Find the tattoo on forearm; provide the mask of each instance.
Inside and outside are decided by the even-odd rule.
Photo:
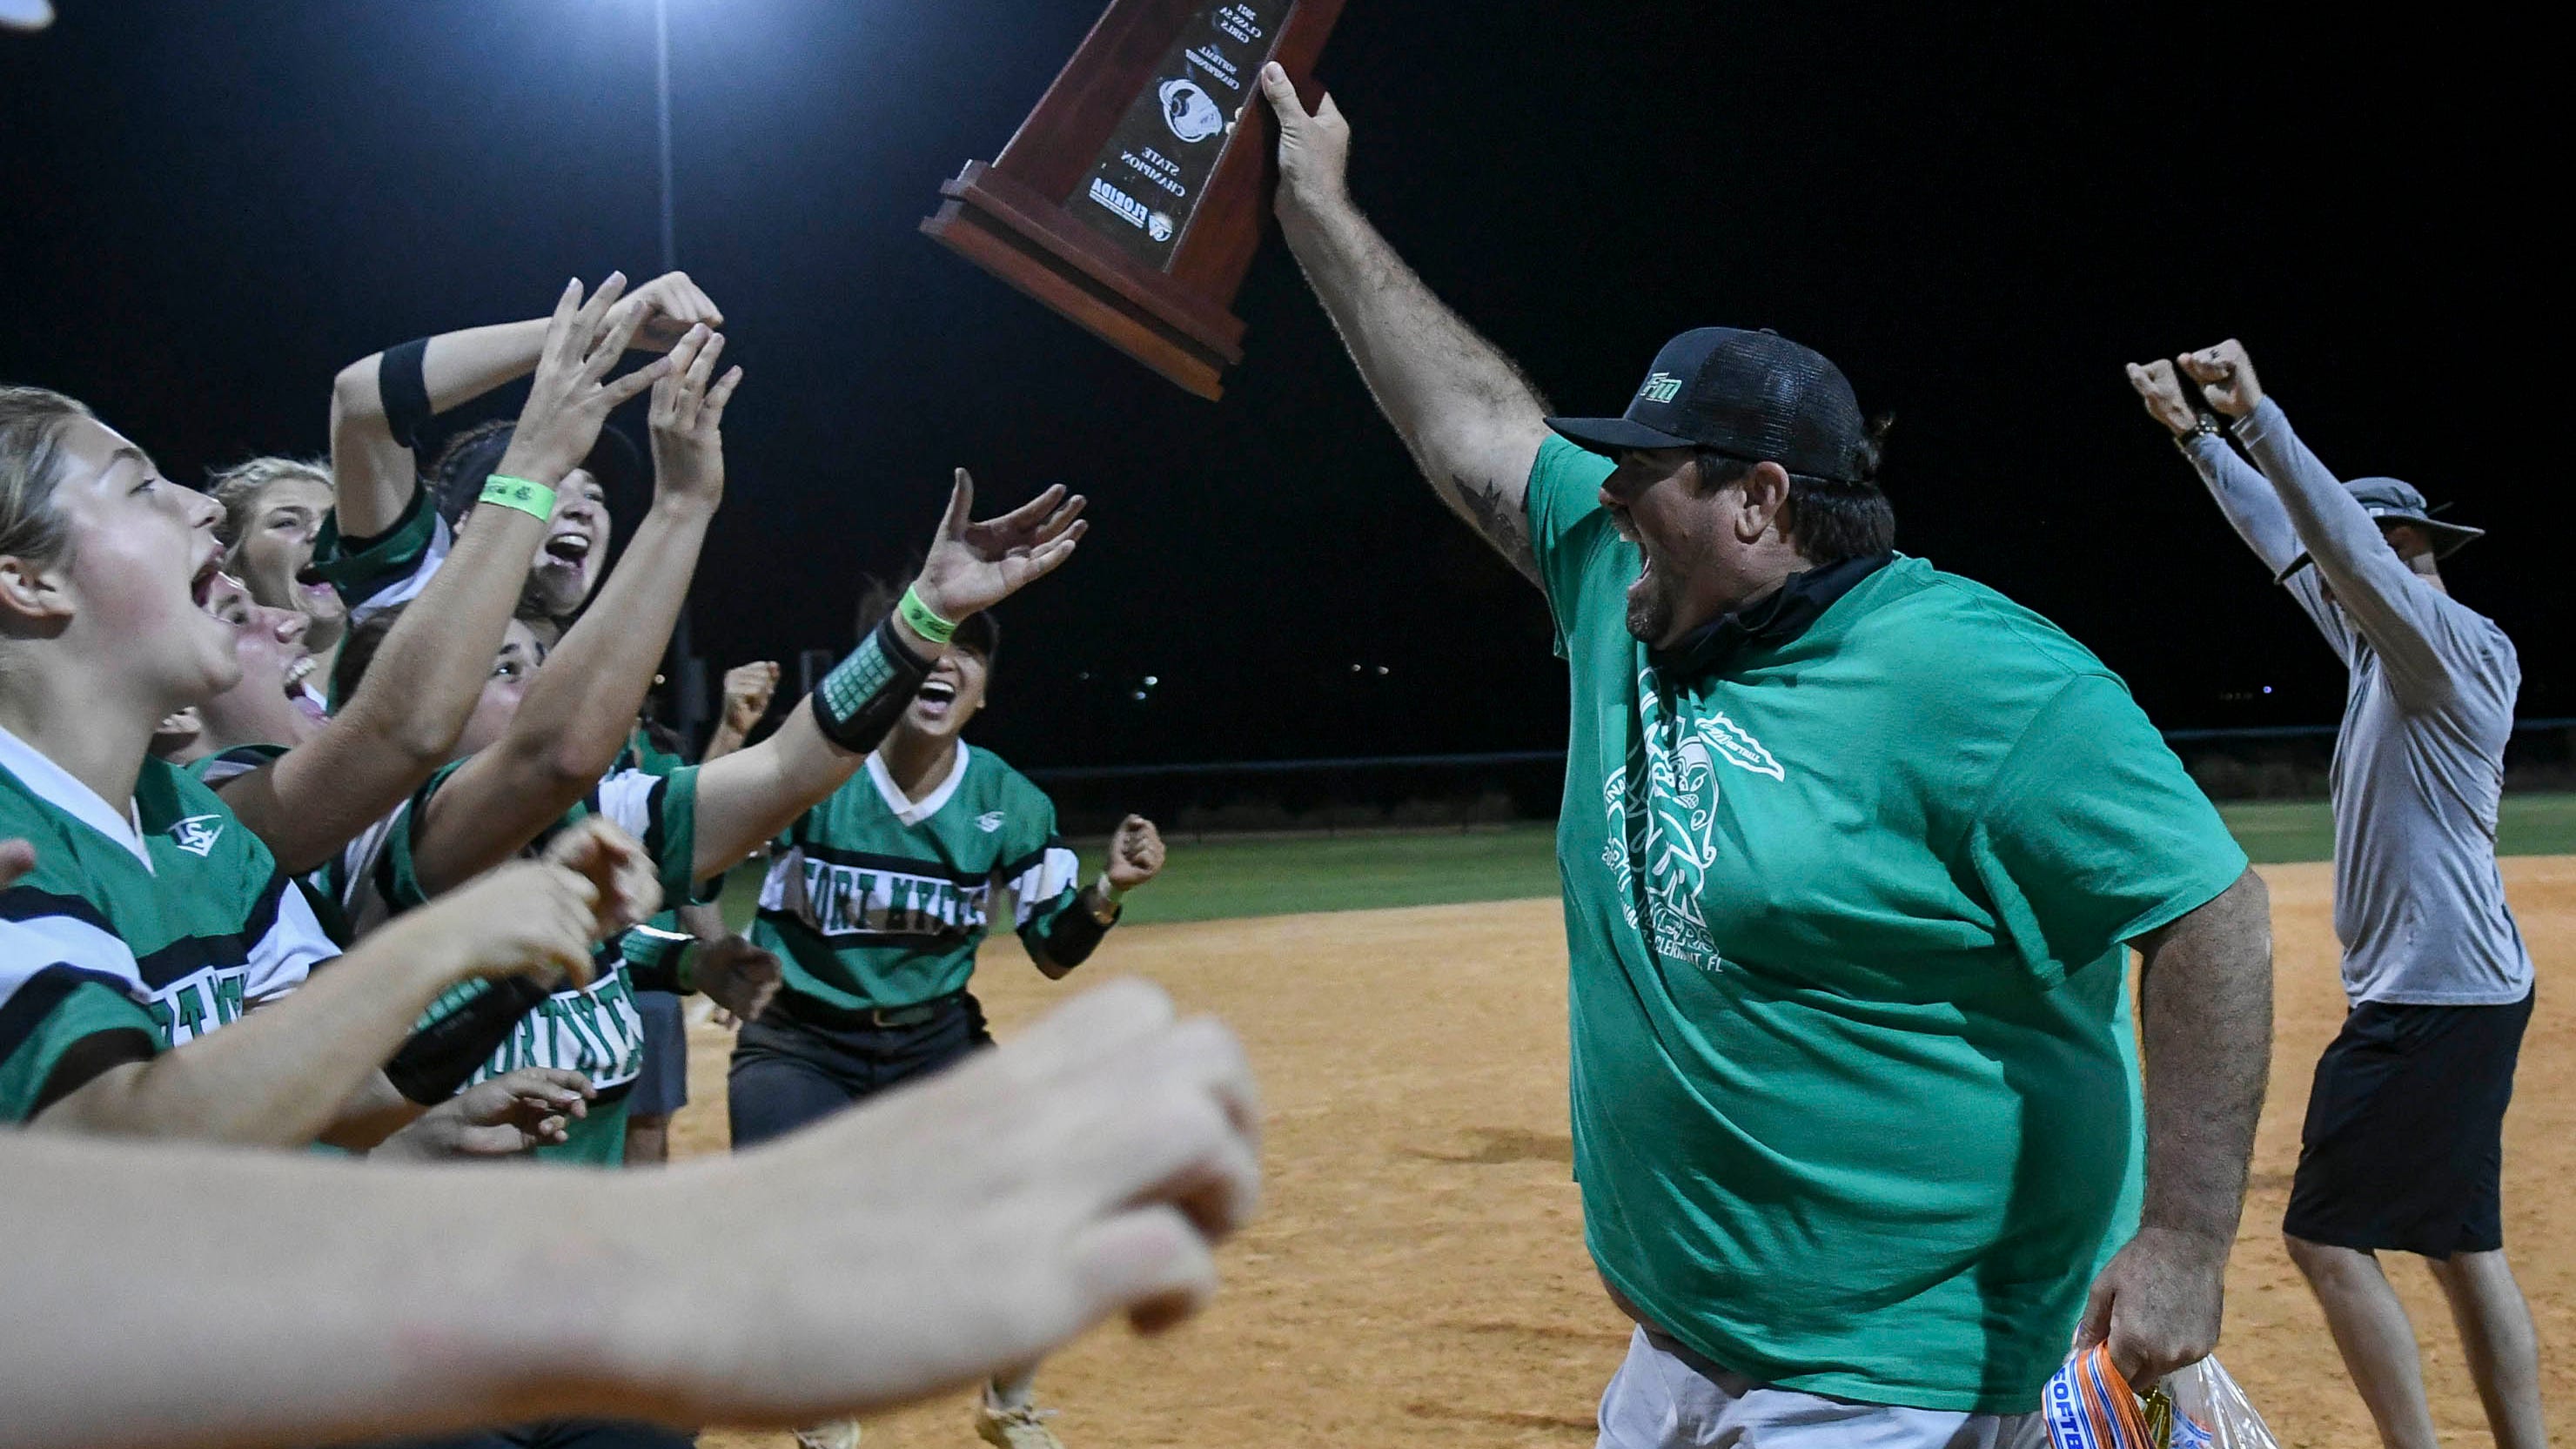
[[[1540,582],[1538,567],[1521,510],[1507,499],[1500,484],[1488,481],[1479,487],[1463,475],[1451,474],[1450,502],[1520,574],[1535,584]]]

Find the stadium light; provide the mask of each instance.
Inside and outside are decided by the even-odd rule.
[[[41,30],[50,25],[56,16],[49,0],[0,0],[0,28],[25,31]]]

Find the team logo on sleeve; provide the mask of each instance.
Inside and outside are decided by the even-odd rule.
[[[1006,821],[1005,812],[993,809],[978,816],[975,823],[979,831],[988,834],[996,833]]]
[[[222,831],[224,817],[215,813],[188,817],[170,826],[168,833],[179,848],[201,858],[208,858]]]

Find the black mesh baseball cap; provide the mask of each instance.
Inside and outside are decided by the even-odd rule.
[[[1790,473],[1849,482],[1868,482],[1872,469],[1869,429],[1846,377],[1823,355],[1770,331],[1711,327],[1686,331],[1665,344],[1622,418],[1546,418],[1548,426],[1578,446],[1603,455],[1627,450],[1695,446],[1749,462],[1773,461]]]

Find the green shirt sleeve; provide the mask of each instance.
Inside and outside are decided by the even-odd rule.
[[[393,915],[424,905],[429,895],[417,875],[416,860],[417,835],[425,825],[428,803],[466,761],[458,760],[442,767],[421,785],[403,808],[403,817],[392,831],[385,850],[376,867],[382,876],[375,884]]]
[[[68,965],[45,968],[19,985],[0,1009],[0,1121],[19,1124],[31,1119],[37,1108],[81,1084],[77,1081],[56,1082],[56,1076],[76,1047],[89,1067],[86,1076],[123,1061],[147,1059],[156,1053],[159,1036],[152,1015],[123,991]]]
[[[2038,979],[2050,987],[2129,941],[2174,921],[2225,891],[2249,864],[2220,817],[2118,679],[2096,673],[2075,675],[2045,703],[1997,769],[1964,838],[1965,863],[1983,887],[2004,930]]]
[[[1604,546],[1620,541],[1599,502],[1599,489],[1616,467],[1610,460],[1552,435],[1540,445],[1527,486],[1525,510],[1542,583],[1557,626],[1557,649],[1562,654],[1582,608],[1585,582]]]
[[[416,487],[411,500],[392,527],[382,534],[361,540],[341,535],[335,513],[325,518],[316,540],[311,568],[316,575],[333,586],[353,612],[390,595],[443,554],[447,531],[433,504],[426,482]]]

